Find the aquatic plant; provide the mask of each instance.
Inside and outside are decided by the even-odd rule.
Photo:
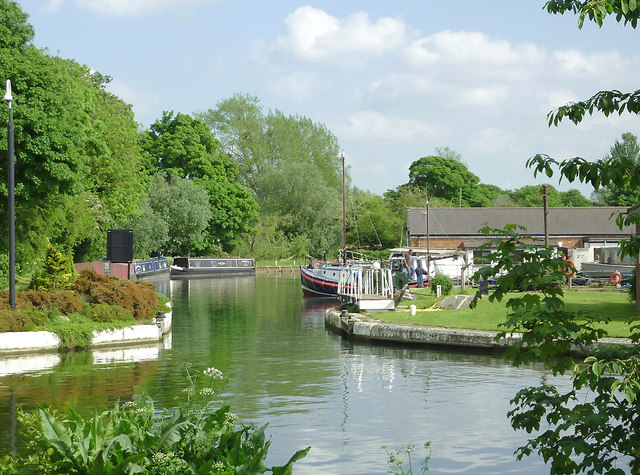
[[[127,474],[136,473],[167,474],[240,473],[260,473],[271,472],[277,475],[291,474],[294,462],[306,456],[311,447],[299,450],[282,466],[267,467],[265,461],[271,442],[265,435],[266,425],[261,427],[240,423],[227,405],[211,411],[210,404],[216,394],[215,384],[223,380],[221,373],[213,367],[202,373],[210,380],[204,385],[212,391],[197,390],[194,379],[188,369],[189,386],[193,392],[209,398],[205,405],[188,402],[169,410],[159,411],[150,397],[139,397],[123,404],[117,403],[111,408],[86,419],[69,406],[66,416],[43,408],[33,412],[19,411],[18,418],[27,443],[25,448],[12,456],[7,455],[0,459],[0,472],[6,474],[29,473]]]
[[[414,444],[406,444],[397,449],[389,451],[386,446],[381,447],[387,452],[389,468],[388,473],[396,475],[412,475],[418,472],[413,472],[413,466],[412,453],[416,452],[417,448]],[[424,448],[427,449],[427,453],[421,464],[420,469],[423,474],[429,471],[429,463],[431,456],[431,442],[427,441],[424,445]],[[405,461],[404,456],[407,460]]]

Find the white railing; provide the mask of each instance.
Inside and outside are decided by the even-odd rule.
[[[355,268],[343,269],[340,271],[338,284],[338,298],[356,303],[365,296],[378,296],[386,298],[393,298],[393,282],[391,269],[376,269],[368,267],[353,267]]]

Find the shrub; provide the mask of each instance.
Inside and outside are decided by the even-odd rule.
[[[434,295],[437,291],[437,286],[440,285],[441,289],[443,295],[449,295],[453,287],[453,282],[451,278],[446,275],[441,273],[437,273],[431,281],[430,284],[431,290]]]
[[[48,242],[46,249],[46,257],[43,261],[39,259],[39,267],[35,273],[29,287],[36,290],[48,290],[65,289],[70,287],[76,275],[72,257],[64,255]]]
[[[65,314],[70,314],[82,311],[82,304],[71,291],[44,291],[28,290],[16,293],[16,308],[20,310],[30,309],[43,310],[49,310],[56,309]],[[0,309],[9,309],[9,293],[6,289],[0,292]]]
[[[83,270],[74,285],[74,289],[82,294],[87,301],[92,304],[104,303],[122,307],[128,309],[136,320],[148,320],[152,319],[160,302],[154,285],[143,281],[135,282],[121,279],[111,276],[102,276],[91,270]]]
[[[131,321],[132,323],[136,322],[130,310],[122,307],[104,303],[100,303],[93,305],[85,305],[82,311],[82,315],[95,322]]]

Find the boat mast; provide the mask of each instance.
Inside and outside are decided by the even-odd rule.
[[[343,263],[347,264],[346,263],[346,199],[345,176],[345,155],[343,150],[341,155],[342,163],[342,218],[343,226],[342,241],[343,259]]]
[[[427,251],[427,272],[430,279],[430,244],[429,223],[429,202],[428,195],[427,193],[426,206],[426,217]]]

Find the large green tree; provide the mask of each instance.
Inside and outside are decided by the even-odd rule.
[[[469,170],[467,166],[460,160],[460,156],[452,149],[446,147],[436,149],[437,155],[423,157],[415,161],[410,165],[408,186],[424,188],[430,198],[434,197],[449,202],[451,206],[476,207],[490,206],[493,201],[503,192],[497,186],[481,184],[479,178]]]
[[[260,207],[262,222],[256,228],[259,232],[252,237],[255,243],[268,242],[279,243],[277,247],[283,249],[297,249],[304,254],[329,252],[336,249],[340,242],[342,167],[337,139],[325,126],[305,117],[285,114],[277,110],[264,113],[258,99],[249,95],[236,95],[219,103],[216,108],[198,114],[220,140],[222,148],[239,167],[241,182],[250,187]],[[290,242],[293,246],[283,246],[281,238]],[[307,245],[303,251],[300,245]]]
[[[630,180],[624,178],[618,185],[612,184],[606,185],[601,188],[597,194],[604,204],[611,206],[632,206],[640,202],[640,189],[636,187],[631,186]],[[628,132],[622,134],[622,141],[616,141],[610,150],[610,154],[604,157],[604,162],[613,163],[624,161],[631,165],[635,163],[636,168],[640,165],[640,147],[636,136]]]
[[[551,426],[531,439],[518,453],[520,457],[536,451],[551,463],[551,473],[624,473],[623,464],[629,463],[631,474],[640,472],[640,332],[636,318],[632,322],[631,345],[611,348],[595,349],[595,355],[573,365],[572,389],[563,391],[547,385],[522,389],[513,401],[516,407],[510,414],[513,427],[538,432],[544,424]],[[522,350],[529,355],[544,355],[552,358],[574,345],[583,345],[606,332],[600,330],[595,333],[593,324],[597,319],[588,315],[572,317],[564,310],[561,298],[562,292],[552,291],[544,301],[520,300],[524,311],[517,311],[506,325],[509,330],[525,329]],[[543,172],[550,178],[558,167],[561,176],[571,182],[575,180],[592,185],[595,189],[627,186],[634,191],[640,187],[640,164],[625,154],[591,162],[581,157],[559,160],[539,153],[527,162],[536,174]],[[567,117],[578,125],[586,114],[640,113],[640,90],[628,93],[606,89],[585,100],[566,104],[548,114],[549,124],[556,125]],[[601,26],[608,16],[635,28],[640,14],[640,8],[635,0],[551,0],[544,5],[549,13],[573,12],[579,15],[579,27],[587,19]],[[522,268],[522,274],[551,284],[551,280],[539,273],[540,253],[536,253],[528,268]],[[640,249],[640,236],[633,236],[621,245],[622,253],[637,257]],[[639,215],[621,213],[617,219],[620,226],[640,222]],[[510,260],[511,249],[506,249],[501,259],[507,264]],[[506,285],[516,278],[512,275],[509,279],[502,279]],[[556,371],[563,372],[569,368],[556,366]],[[589,400],[583,399],[585,390],[589,395]],[[563,268],[556,265],[556,271],[563,272]],[[532,312],[534,304],[538,309]]]
[[[150,129],[144,133],[141,139],[141,147],[145,154],[147,166],[150,171],[162,171],[189,179],[208,192],[211,211],[207,239],[203,242],[201,250],[206,253],[214,252],[218,249],[228,252],[233,250],[238,240],[251,229],[251,226],[257,218],[257,206],[249,191],[238,183],[238,166],[219,150],[219,142],[204,123],[186,114],[169,112],[164,112],[162,118],[151,125]]]
[[[406,220],[406,210],[399,213],[395,212],[390,201],[386,200],[382,197],[366,191],[355,188],[349,196],[350,210],[347,221],[347,241],[353,245],[362,246],[379,245],[386,249],[399,245],[403,237],[403,231]]]
[[[266,137],[266,126],[261,104],[256,96],[236,94],[230,98],[220,101],[215,109],[210,109],[205,112],[196,113],[196,117],[206,123],[221,143],[222,150],[238,165],[240,182],[257,194],[258,190],[257,179],[266,168],[271,158],[268,152]]]
[[[150,249],[162,250],[168,254],[185,256],[189,256],[193,251],[202,248],[207,236],[207,229],[211,215],[208,192],[191,180],[181,177],[177,174],[167,174],[160,172],[154,176],[149,192],[148,205],[151,211],[148,215],[156,222],[164,221],[166,225],[161,224],[158,230],[156,245]],[[145,223],[139,221],[136,225],[140,229]],[[148,237],[147,233],[141,234]]]
[[[136,140],[137,128],[130,107],[103,89],[108,78],[74,61],[50,56],[32,44],[33,28],[27,22],[27,16],[14,1],[0,0],[0,77],[11,79],[14,99],[17,241],[19,245],[17,257],[19,267],[42,255],[48,239],[64,252],[73,252],[78,257],[95,258],[104,256],[104,247],[95,243],[103,243],[107,228],[118,223],[128,214],[136,211],[139,197],[144,194],[144,176],[140,166]],[[0,148],[6,145],[6,129],[0,129]],[[6,123],[7,108],[0,108],[0,120]],[[6,197],[6,178],[1,181],[0,193]],[[6,208],[2,208],[1,222],[6,224]]]
[[[571,189],[565,192],[557,190],[553,185],[546,184],[547,192],[547,205],[550,207],[570,207],[591,206],[591,201],[584,197],[580,191],[576,189]],[[512,191],[508,194],[516,206],[527,207],[541,207],[543,204],[543,198],[541,192],[542,185],[528,185]]]

